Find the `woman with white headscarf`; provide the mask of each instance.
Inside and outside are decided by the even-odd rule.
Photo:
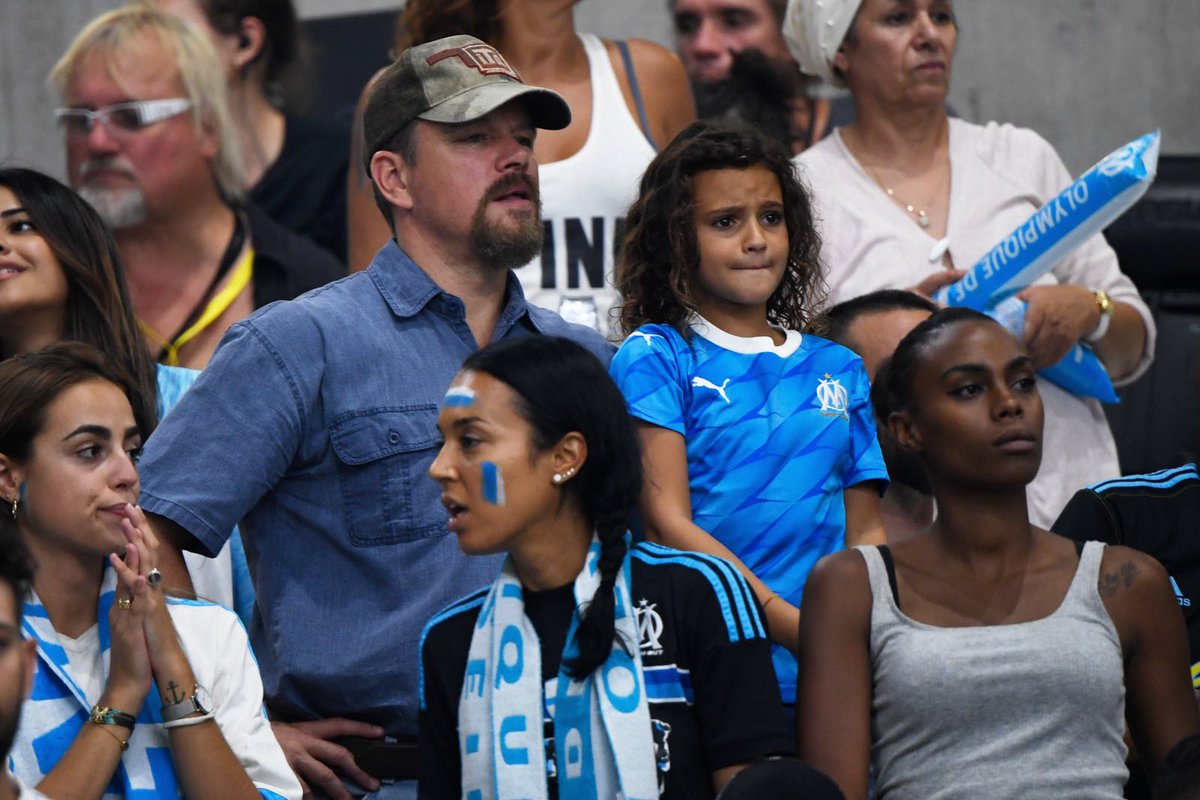
[[[999,240],[1070,183],[1072,178],[1050,144],[1033,131],[995,122],[982,126],[947,117],[945,106],[959,26],[950,0],[790,0],[783,30],[803,71],[848,87],[857,105],[857,119],[796,158],[810,185],[822,232],[831,304],[883,288],[913,288],[926,294],[957,279]],[[1149,311],[1101,235],[1094,237],[1053,268],[1051,275],[1019,294],[1029,304],[1024,340],[1038,368],[1054,364],[1081,338],[1090,342],[1116,383],[1131,382],[1149,368],[1156,330]],[[1042,468],[1028,492],[1034,524],[1049,527],[1076,488],[1119,475],[1116,448],[1100,405],[1045,383],[1046,445]]]

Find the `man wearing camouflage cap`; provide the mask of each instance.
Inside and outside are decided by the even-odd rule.
[[[488,342],[513,336],[544,334],[575,338],[607,362],[612,352],[596,333],[526,303],[511,268],[526,263],[542,247],[536,163],[532,153],[537,128],[565,128],[571,113],[557,93],[524,84],[497,50],[471,36],[455,36],[411,48],[374,80],[364,113],[365,153],[377,200],[395,235],[366,270],[292,301],[272,306],[233,327],[201,378],[147,444],[141,504],[158,528],[186,548],[215,553],[239,520],[258,594],[251,635],[277,734],[300,777],[329,797],[346,797],[385,783],[378,797],[412,797],[403,744],[347,743],[361,754],[358,765],[336,737],[414,737],[417,729],[418,638],[427,619],[442,606],[495,578],[502,557],[466,558],[449,532],[438,485],[426,476],[440,438],[434,422],[447,387],[466,355]]]

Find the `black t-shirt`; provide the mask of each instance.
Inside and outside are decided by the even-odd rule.
[[[256,309],[279,300],[291,300],[309,291],[346,276],[346,267],[326,251],[271,219],[265,211],[252,203],[242,205],[248,225],[254,254],[253,269],[253,301]]]
[[[344,273],[347,254],[346,184],[349,160],[351,122],[349,116],[326,119],[314,119],[288,115],[285,119],[285,136],[280,154],[250,191],[248,199],[265,210],[272,219],[313,242],[338,260]]]
[[[662,797],[672,800],[713,797],[712,774],[715,770],[774,754],[791,753],[794,748],[777,685],[761,613],[745,581],[727,563],[711,557],[642,544],[635,547],[631,563],[631,599],[637,613],[641,654]],[[480,604],[460,600],[460,612],[439,614],[425,633],[421,651],[422,667],[420,728],[422,768],[419,797],[426,799],[461,797],[461,764],[457,732],[458,709],[468,652]],[[526,614],[540,637],[544,682],[556,679],[574,602],[572,585],[543,592],[525,592]],[[556,798],[552,724],[547,720],[546,734],[549,795]],[[472,597],[485,596],[487,588]]]
[[[1155,557],[1167,569],[1188,630],[1193,685],[1200,690],[1200,541],[1200,473],[1193,463],[1184,466],[1148,474],[1128,476],[1096,484],[1076,493],[1053,525],[1054,532],[1078,541],[1093,540],[1131,547]]]

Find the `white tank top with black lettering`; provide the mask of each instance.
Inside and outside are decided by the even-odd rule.
[[[568,321],[584,323],[606,335],[615,330],[608,313],[618,300],[611,278],[627,209],[637,195],[641,175],[656,153],[626,104],[604,42],[594,34],[580,33],[589,61],[592,90],[591,127],[583,148],[568,158],[539,166],[541,200],[545,234],[542,256],[516,271],[528,302],[559,312]]]

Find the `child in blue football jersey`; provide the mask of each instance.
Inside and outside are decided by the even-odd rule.
[[[640,512],[648,538],[679,549],[718,554],[743,571],[765,612],[784,701],[794,703],[800,599],[805,579],[815,560],[846,545],[884,542],[877,499],[888,481],[870,409],[868,380],[859,358],[849,350],[805,332],[820,297],[819,239],[813,227],[809,200],[785,149],[748,127],[701,121],[684,130],[648,167],[626,221],[627,231],[616,279],[624,300],[620,322],[627,336],[609,368],[639,426],[647,475]]]

